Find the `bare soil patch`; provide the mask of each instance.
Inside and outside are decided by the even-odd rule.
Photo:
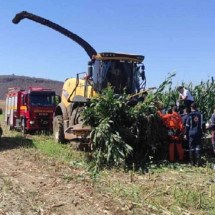
[[[111,212],[105,209],[105,205],[108,200],[101,195],[94,192],[93,190],[93,186],[90,181],[79,182],[77,176],[82,174],[81,170],[71,168],[62,163],[54,161],[42,156],[34,149],[17,148],[13,147],[8,148],[7,144],[3,138],[1,142],[0,163],[0,214],[6,214],[10,215],[15,214],[41,214],[45,215],[54,214],[58,215],[66,214],[64,215],[78,214],[111,214]]]

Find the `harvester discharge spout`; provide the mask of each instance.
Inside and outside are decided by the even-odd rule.
[[[97,54],[96,50],[87,42],[83,39],[77,35],[73,33],[65,28],[53,22],[41,17],[25,11],[24,11],[17,14],[16,15],[13,19],[12,22],[15,24],[17,24],[22,20],[26,18],[41,24],[51,28],[68,37],[80,45],[86,52],[90,58],[90,59],[94,58],[92,57]]]

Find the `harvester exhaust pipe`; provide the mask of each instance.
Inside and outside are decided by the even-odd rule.
[[[83,39],[77,35],[59,25],[48,20],[39,16],[24,11],[17,14],[16,15],[13,19],[12,22],[15,24],[17,24],[22,20],[26,18],[41,24],[51,28],[68,37],[80,45],[86,52],[90,58],[91,59],[93,59],[93,56],[97,54],[96,50],[87,42]]]

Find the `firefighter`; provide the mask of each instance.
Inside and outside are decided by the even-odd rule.
[[[214,156],[215,154],[215,110],[214,108],[214,112],[211,117],[211,123],[212,137],[212,144]]]
[[[161,115],[163,114],[159,114],[168,130],[169,142],[169,160],[170,162],[174,162],[175,160],[175,147],[176,147],[178,155],[179,161],[183,161],[184,155],[184,150],[182,146],[182,136],[184,129],[184,128],[181,117],[180,116],[176,111],[175,113],[175,109],[170,109],[167,114]]]
[[[186,122],[190,112],[191,112],[189,107],[185,107],[183,111],[183,114],[181,114],[183,125],[185,129],[186,126]],[[186,135],[186,131],[185,133],[185,137],[183,141],[183,147],[187,152],[189,149],[189,137],[190,136]]]
[[[189,154],[191,165],[195,165],[200,166],[201,164],[201,151],[202,145],[201,147],[202,128],[202,115],[197,109],[196,103],[192,103],[191,106],[191,112],[188,117],[186,123],[186,135],[188,136],[189,140]]]
[[[189,107],[185,107],[182,114],[181,115],[184,126],[186,126],[186,122],[190,112],[191,112],[191,111]]]

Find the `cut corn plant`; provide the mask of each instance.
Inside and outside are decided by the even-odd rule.
[[[91,138],[93,146],[93,157],[95,165],[95,169],[99,169],[105,166],[109,167],[124,164],[136,164],[141,165],[146,162],[147,158],[156,152],[161,153],[158,149],[164,148],[162,140],[163,140],[166,132],[163,128],[161,121],[157,114],[157,103],[162,97],[162,92],[172,83],[171,80],[174,75],[170,75],[154,93],[149,93],[143,102],[139,102],[136,106],[129,105],[130,97],[125,94],[118,96],[114,95],[113,88],[109,87],[102,92],[101,95],[96,98],[92,99],[90,106],[83,111],[83,117],[86,124],[92,126]]]
[[[131,125],[132,118],[130,118],[130,108],[126,104],[128,100],[126,94],[121,95],[120,97],[115,97],[112,87],[109,87],[103,91],[99,97],[92,99],[90,107],[88,107],[83,111],[83,115],[85,123],[93,127],[91,134],[91,139],[93,143],[93,156],[95,163],[95,170],[99,170],[101,168],[105,166],[111,166],[118,165],[122,164],[127,156],[131,153],[132,149],[125,138],[124,132],[125,132],[127,125]]]

